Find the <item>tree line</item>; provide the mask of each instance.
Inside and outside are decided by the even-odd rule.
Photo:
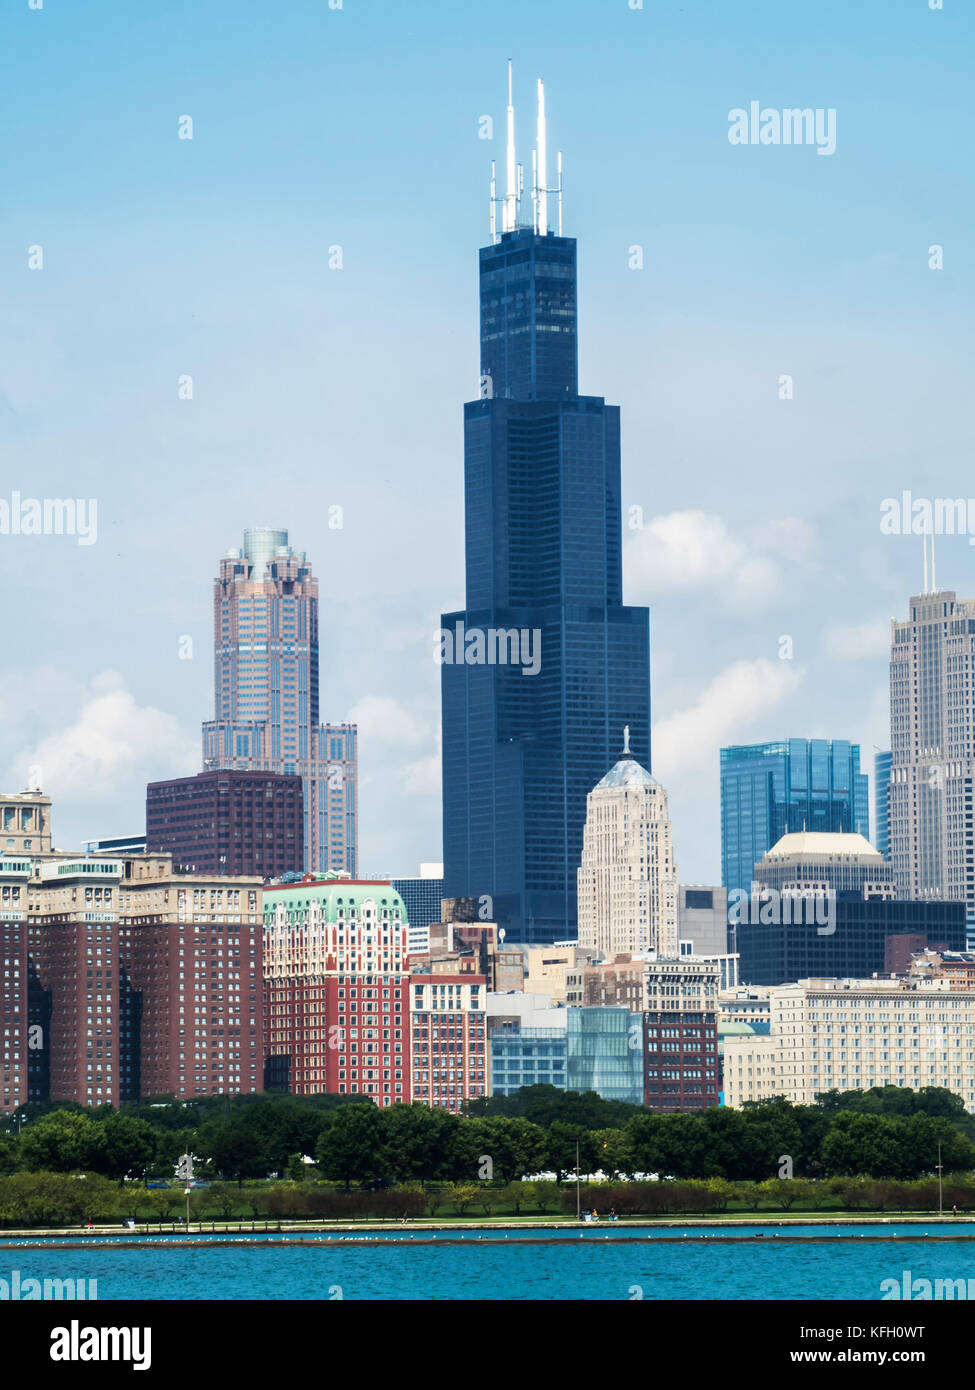
[[[694,1113],[664,1114],[544,1086],[526,1088],[516,1096],[486,1098],[461,1116],[413,1102],[379,1110],[365,1098],[268,1094],[184,1103],[170,1099],[120,1109],[59,1106],[26,1107],[0,1135],[0,1174],[85,1172],[114,1181],[173,1182],[177,1159],[184,1151],[193,1154],[197,1179],[236,1182],[313,1176],[342,1187],[380,1190],[403,1183],[514,1183],[533,1175],[552,1173],[556,1184],[600,1173],[613,1182],[655,1176],[673,1180],[744,1182],[858,1176],[904,1182],[933,1175],[940,1160],[944,1174],[975,1169],[975,1149],[960,1098],[944,1090],[828,1093],[814,1106],[795,1106],[781,1098],[734,1110],[722,1107]]]
[[[868,1178],[768,1179],[761,1182],[730,1182],[721,1178],[619,1183],[607,1182],[558,1185],[553,1179],[507,1183],[405,1183],[383,1188],[350,1187],[303,1178],[241,1187],[232,1182],[217,1182],[190,1192],[190,1227],[246,1226],[283,1229],[289,1223],[313,1222],[402,1221],[434,1217],[443,1221],[549,1217],[574,1219],[577,1210],[625,1219],[707,1217],[781,1213],[898,1213],[969,1212],[975,1209],[975,1182],[970,1175],[946,1175],[941,1183],[931,1178],[910,1182]],[[0,1227],[54,1227],[134,1221],[138,1226],[178,1228],[186,1215],[186,1199],[182,1188],[147,1188],[135,1183],[120,1184],[102,1176],[23,1171],[0,1178]]]

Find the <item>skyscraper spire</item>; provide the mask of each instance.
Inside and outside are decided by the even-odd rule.
[[[928,580],[928,564],[927,541],[927,534],[925,531],[922,535],[923,561],[923,588],[922,592],[926,595],[929,591]]]
[[[509,58],[508,65],[508,94],[506,148],[506,191],[502,219],[502,232],[509,232],[515,230],[517,223],[517,208],[518,198],[516,161],[512,63]]]
[[[538,100],[536,145],[537,151],[537,219],[536,232],[541,235],[547,235],[547,160],[544,85],[540,77],[537,83]]]
[[[519,229],[521,213],[521,197],[524,186],[524,168],[517,160],[513,92],[513,63],[508,59],[508,96],[506,112],[505,191],[498,196],[495,163],[491,167],[490,210],[491,245],[499,241],[497,206],[501,206],[500,235]],[[547,129],[544,84],[542,78],[537,78],[537,113],[536,142],[532,154],[532,179],[531,183],[532,215],[531,226],[536,234],[546,236],[550,233],[548,214],[548,193],[554,193],[557,198],[556,231],[562,237],[562,151],[557,151],[557,178],[554,186],[549,188],[547,182]]]

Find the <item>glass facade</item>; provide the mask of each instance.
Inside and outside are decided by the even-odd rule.
[[[644,1026],[642,1014],[634,1014],[622,1006],[572,1007],[567,1012],[567,1055],[566,1086],[568,1090],[580,1092],[594,1091],[604,1099],[622,1101],[636,1105],[643,1105]]]
[[[890,858],[890,780],[892,755],[890,751],[875,753],[874,797],[875,829],[873,843],[886,860]]]
[[[545,1084],[566,1090],[567,1033],[563,1028],[521,1028],[516,1025],[492,1029],[490,1042],[491,1054],[491,1093],[498,1095],[514,1095],[521,1087]]]
[[[427,927],[441,921],[443,890],[443,878],[405,878],[390,880],[392,886],[402,899],[406,910],[407,920],[411,927]]]
[[[859,769],[860,746],[844,740],[791,739],[770,743],[722,748],[720,754],[722,850],[722,882],[727,889],[749,890],[756,863],[787,832],[857,832],[870,839],[868,776]]]
[[[490,899],[492,917],[530,945],[572,938],[577,926],[576,885],[588,793],[615,760],[624,725],[630,725],[633,757],[650,767],[649,612],[622,604],[619,410],[599,398],[577,395],[576,242],[519,228],[480,252],[482,399],[465,405],[465,492],[466,610],[442,616],[444,632],[502,632],[521,639],[521,661],[481,659],[457,645],[442,667],[443,789],[445,896]],[[524,660],[527,637],[538,657],[535,674]]]
[[[885,972],[885,949],[888,936],[908,936],[926,939],[929,945],[956,951],[965,949],[966,929],[965,904],[958,902],[933,902],[866,899],[852,895],[836,897],[832,930],[827,931],[813,923],[765,925],[751,920],[731,928],[736,949],[740,954],[739,973],[742,984],[759,986],[789,983],[808,978],[865,978]]]

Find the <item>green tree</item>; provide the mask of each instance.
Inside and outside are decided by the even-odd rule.
[[[898,1116],[886,1116],[840,1111],[835,1117],[823,1144],[822,1157],[827,1172],[837,1176],[859,1176],[896,1178],[914,1176],[911,1172],[912,1160],[908,1147],[909,1134],[906,1121]]]
[[[64,1173],[94,1167],[100,1155],[100,1126],[86,1114],[62,1109],[39,1118],[25,1128],[19,1140],[19,1160],[25,1169]]]
[[[98,1122],[99,1137],[96,1170],[120,1183],[127,1178],[143,1179],[154,1162],[156,1142],[155,1132],[147,1122],[132,1116],[113,1112]]]
[[[7,1175],[15,1171],[18,1160],[18,1146],[13,1136],[0,1132],[0,1176]]]
[[[593,1138],[595,1142],[597,1167],[609,1178],[615,1180],[632,1174],[634,1167],[633,1157],[628,1144],[625,1130],[621,1128],[608,1128],[595,1131]]]
[[[231,1121],[223,1124],[211,1122],[200,1131],[199,1142],[203,1154],[211,1160],[214,1168],[221,1176],[235,1180],[240,1188],[244,1180],[266,1176],[268,1171],[267,1155],[264,1146],[257,1135],[240,1123]]]
[[[317,1163],[324,1177],[329,1180],[343,1182],[347,1190],[353,1181],[365,1185],[373,1182],[387,1180],[388,1169],[382,1150],[384,1131],[380,1113],[376,1107],[371,1104],[344,1107],[334,1111],[319,1138],[316,1150]]]
[[[663,1133],[663,1117],[657,1113],[644,1112],[628,1120],[624,1130],[625,1143],[632,1157],[633,1173],[645,1176],[661,1173],[664,1166]]]
[[[468,1103],[467,1113],[473,1116],[523,1118],[546,1129],[556,1121],[568,1124],[581,1125],[590,1130],[612,1127],[622,1127],[631,1118],[641,1112],[641,1107],[618,1101],[606,1100],[593,1091],[585,1092],[565,1091],[548,1084],[520,1088],[514,1095],[482,1097]]]
[[[719,1175],[716,1171],[716,1166],[708,1151],[708,1136],[701,1117],[696,1114],[673,1113],[660,1116],[660,1140],[663,1175],[679,1178],[702,1178]]]
[[[286,1177],[289,1182],[296,1183],[302,1183],[306,1181],[307,1175],[307,1166],[304,1161],[303,1155],[295,1152],[288,1160],[286,1166]]]
[[[575,1173],[578,1158],[580,1175],[588,1175],[600,1167],[599,1151],[595,1133],[582,1126],[554,1120],[545,1134],[545,1166],[555,1171],[557,1183],[561,1184],[567,1175]]]
[[[544,1130],[522,1118],[498,1117],[485,1121],[485,1152],[492,1161],[494,1175],[511,1184],[522,1178],[526,1174],[539,1172],[544,1166],[546,1159],[546,1142]]]
[[[451,1196],[452,1205],[459,1214],[463,1215],[469,1206],[477,1200],[480,1194],[478,1186],[474,1184],[458,1184],[453,1186]]]
[[[401,1182],[411,1181],[428,1182],[448,1180],[454,1176],[455,1139],[458,1129],[464,1122],[448,1111],[418,1103],[395,1105],[380,1112],[381,1146],[381,1161],[383,1168]]]
[[[789,1211],[795,1202],[803,1193],[805,1185],[800,1181],[776,1178],[769,1178],[758,1184],[758,1189],[762,1196],[768,1200],[771,1208]]]
[[[239,1190],[234,1188],[233,1184],[223,1183],[216,1183],[210,1186],[208,1195],[211,1204],[226,1220],[230,1219],[237,1207],[240,1197]]]

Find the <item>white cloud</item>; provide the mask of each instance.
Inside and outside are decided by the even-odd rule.
[[[664,718],[654,725],[652,747],[654,772],[665,784],[674,775],[716,765],[719,746],[744,738],[757,719],[778,706],[801,685],[801,674],[788,662],[761,658],[751,661],[738,661],[720,672],[707,686],[689,708]]]
[[[429,723],[415,715],[391,697],[379,695],[367,695],[360,699],[349,713],[348,721],[358,725],[360,745],[367,747],[398,748],[416,748],[429,738],[431,733]]]
[[[785,578],[778,560],[808,565],[813,545],[813,534],[808,526],[797,518],[786,518],[743,529],[731,530],[721,517],[701,510],[687,510],[656,516],[633,534],[624,551],[628,583],[649,594],[677,590],[714,590],[731,606],[765,606],[778,598]]]
[[[405,795],[440,796],[440,729],[432,727],[430,721],[418,715],[391,697],[378,695],[369,695],[362,698],[350,712],[349,721],[358,724],[362,785],[376,785],[376,753],[382,752],[382,777],[397,782]],[[424,752],[431,744],[436,744],[432,751]]]
[[[822,641],[825,653],[836,661],[855,661],[880,657],[889,655],[891,640],[890,617],[877,617],[854,625],[832,625],[823,632]]]
[[[436,753],[407,765],[404,780],[404,790],[407,795],[429,796],[440,797],[442,789],[441,753],[438,745]]]
[[[151,706],[139,706],[118,672],[105,670],[80,689],[72,721],[40,736],[34,743],[11,751],[9,785],[23,780],[23,770],[36,767],[39,784],[57,800],[82,799],[86,804],[111,802],[130,797],[133,786],[140,788],[148,781],[163,777],[187,775],[200,769],[199,739],[189,736],[173,716]]]

